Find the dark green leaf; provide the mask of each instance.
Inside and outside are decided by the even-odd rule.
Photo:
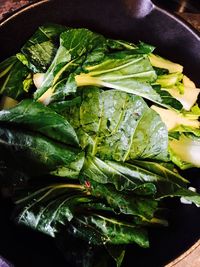
[[[20,55],[19,53],[18,57],[22,62],[35,72],[43,72],[48,68],[52,61],[54,57],[59,46],[59,40],[60,34],[68,29],[67,27],[59,25],[53,24],[45,24],[47,25],[40,26],[36,32],[34,34],[26,43],[22,48],[21,50],[22,54]]]
[[[5,122],[12,125],[12,124],[17,125],[20,127],[24,127],[31,130],[41,133],[46,136],[66,144],[69,144],[77,146],[78,144],[78,139],[76,133],[72,127],[65,118],[55,112],[51,109],[39,103],[29,99],[22,101],[15,107],[8,110],[4,110],[0,111],[0,122]]]
[[[149,219],[153,218],[154,213],[157,208],[157,201],[154,200],[150,198],[146,198],[144,197],[117,191],[112,185],[108,184],[104,185],[104,184],[97,183],[91,180],[90,179],[91,189],[91,194],[96,197],[106,200],[107,203],[118,212],[123,214],[139,216],[139,217]]]
[[[84,164],[83,170],[83,174],[91,179],[104,184],[110,183],[115,185],[116,189],[120,191],[124,190],[129,191],[134,191],[134,193],[142,195],[156,195],[156,187],[154,184],[156,181],[157,176],[153,173],[148,172],[137,167],[131,164],[115,162],[113,161],[103,161],[96,157],[92,158],[87,157]]]
[[[122,40],[120,40],[108,39],[107,42],[109,48],[113,50],[131,50],[131,53],[136,54],[147,54],[153,52],[153,51],[155,48],[154,46],[147,44],[143,42],[138,42],[140,43],[136,45],[132,43]]]
[[[85,64],[83,67],[83,72],[75,76],[75,80],[78,87],[91,85],[115,89],[129,93],[141,96],[154,102],[161,103],[161,98],[151,86],[150,83],[155,81],[157,77],[154,70],[149,61],[148,57],[145,55],[132,54],[127,52],[115,52],[117,53],[110,54],[105,57],[103,61],[95,65],[91,65]]]
[[[180,110],[183,108],[182,104],[176,99],[171,96],[166,90],[162,90],[160,86],[161,85],[153,85],[154,90],[159,94],[165,107],[171,107],[175,109]]]
[[[170,163],[159,162],[155,162],[142,160],[142,161],[137,160],[133,160],[130,165],[134,164],[133,165],[139,166],[145,170],[146,170],[156,175],[158,175],[164,179],[178,184],[182,186],[186,186],[187,182],[188,183],[190,182],[183,177],[182,177],[175,168],[173,164],[171,165],[168,164]]]
[[[157,75],[162,75],[170,73],[169,72],[169,70],[167,69],[162,68],[154,67],[154,71],[155,70]]]
[[[20,169],[24,170],[28,173],[36,175],[44,173],[49,173],[53,174],[57,176],[77,178],[82,167],[84,160],[84,152],[80,152],[80,150],[69,147],[63,144],[58,143],[38,134],[28,132],[20,130],[8,128],[2,126],[0,129],[0,146],[1,152],[0,159],[6,160],[7,164],[12,166],[14,165],[16,169]]]
[[[119,246],[115,245],[114,246],[112,245],[106,245],[106,248],[108,252],[115,261],[116,262],[116,266],[119,267],[120,267],[123,261],[125,255],[126,249],[127,248],[123,245],[117,245]]]
[[[17,58],[14,56],[12,56],[8,58],[0,63],[0,78],[1,78],[6,75],[17,61]]]
[[[54,97],[53,95],[56,88],[57,90],[55,98],[57,99],[60,93],[62,97],[69,94],[65,87],[65,82],[60,82],[63,78],[63,73],[65,73],[65,77],[68,77],[69,73],[73,71],[84,61],[86,53],[88,53],[100,46],[104,45],[105,40],[103,36],[94,33],[86,29],[70,29],[61,34],[60,39],[60,46],[56,54],[54,59],[46,73],[42,85],[35,93],[35,99],[40,99],[42,102],[45,95],[41,98],[43,94],[47,91],[51,89],[51,95],[48,103],[52,101]]]
[[[114,244],[123,244],[136,243],[142,247],[148,247],[149,243],[147,233],[144,229],[135,225],[131,223],[124,222],[111,217],[107,217],[96,214],[85,216],[84,215],[75,217],[71,222],[69,227],[71,228],[71,232],[75,232],[76,236],[88,241],[91,244],[97,245]]]
[[[92,156],[97,156],[102,159],[106,159],[120,161],[125,161],[137,158],[147,158],[164,160],[164,161],[168,160],[168,133],[164,124],[161,120],[158,114],[149,108],[142,98],[137,96],[113,90],[105,91],[101,92],[98,88],[84,88],[82,91],[82,104],[73,107],[66,112],[66,116],[75,129],[80,129],[77,133],[82,147],[86,147],[84,143],[87,139],[91,148],[90,152]],[[148,124],[148,132],[146,129]]]
[[[32,78],[30,72],[27,68],[27,67],[22,64],[15,56],[9,58],[1,63],[0,64],[0,95],[3,95],[8,96],[17,100],[18,100],[27,95],[27,93],[32,85]]]
[[[81,203],[86,203],[91,201],[83,192],[84,188],[77,184],[55,184],[36,190],[36,189],[32,192],[30,192],[24,197],[17,200],[15,203],[19,205],[18,209],[20,210],[17,216],[16,221],[21,224],[24,224],[32,228],[54,237],[61,229],[61,225],[66,225],[67,221],[71,221],[74,215],[75,211]]]
[[[88,161],[88,158],[85,162],[83,170],[83,175],[87,176],[88,178],[96,181],[101,184],[106,188],[102,190],[103,198],[107,195],[109,199],[114,191],[108,191],[113,188],[102,184],[114,184],[117,190],[125,190],[125,192],[132,192],[137,195],[141,195],[145,196],[152,195],[157,199],[165,198],[168,197],[185,196],[186,198],[191,197],[191,201],[197,204],[199,203],[200,196],[196,193],[191,192],[187,188],[188,181],[181,176],[175,171],[169,170],[165,164],[164,165],[154,162],[134,160],[131,164],[129,163],[121,163],[109,161],[102,161],[97,158],[93,158]],[[99,184],[98,190],[101,190],[101,185]],[[99,192],[94,191],[95,195]],[[122,194],[127,194],[123,191],[122,191]],[[116,200],[118,194],[116,192]]]
[[[81,97],[79,96],[76,97],[70,100],[67,100],[53,103],[49,105],[50,108],[54,110],[58,113],[62,113],[62,112],[66,113],[67,110],[72,107],[76,105],[82,104],[81,103]]]

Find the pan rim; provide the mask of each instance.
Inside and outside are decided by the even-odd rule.
[[[196,29],[189,23],[177,14],[175,13],[173,14],[166,10],[156,5],[152,2],[153,6],[152,11],[151,9],[150,13],[156,10],[168,16],[178,22],[190,32],[200,41],[200,32]],[[0,28],[4,26],[5,24],[9,22],[16,17],[32,9],[42,5],[45,4],[47,4],[54,0],[40,0],[37,2],[31,3],[24,6],[18,9],[8,16],[8,17],[0,19]],[[147,15],[148,17],[148,14]]]

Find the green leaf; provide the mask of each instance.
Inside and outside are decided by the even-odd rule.
[[[160,96],[162,100],[162,105],[161,103],[157,103],[164,107],[177,109],[178,110],[182,110],[183,106],[180,101],[179,101],[170,94],[170,90],[169,92],[165,90],[164,90],[159,86],[161,85],[152,85],[152,86],[154,89]]]
[[[161,85],[162,88],[175,88],[179,89],[178,87],[183,78],[183,74],[179,72],[175,72],[175,73],[166,74],[158,76],[157,80],[155,81],[160,85]]]
[[[128,223],[111,217],[107,217],[102,215],[96,214],[85,216],[84,215],[75,217],[70,223],[71,232],[75,232],[76,236],[88,241],[91,244],[97,245],[114,244],[123,244],[136,243],[142,247],[148,247],[149,243],[147,233],[143,228],[137,226],[132,223]]]
[[[113,245],[115,246],[111,245],[106,245],[106,248],[108,252],[115,261],[116,262],[116,266],[119,267],[121,266],[125,255],[126,249],[127,248],[123,245],[117,245],[119,246]]]
[[[137,96],[113,90],[105,91],[101,92],[98,88],[84,88],[82,91],[82,101],[81,105],[74,106],[66,112],[66,115],[72,125],[76,129],[81,129],[80,133],[77,131],[81,146],[84,147],[85,137],[84,132],[89,135],[90,155],[100,157],[98,158],[119,161],[125,161],[137,158],[143,159],[144,158],[158,159],[166,161],[168,160],[167,154],[168,146],[168,133],[164,124],[161,120],[158,114],[149,108],[142,98]],[[146,129],[146,125],[148,125],[148,132]]]
[[[108,39],[107,42],[109,48],[115,51],[116,50],[131,50],[131,53],[138,54],[148,54],[152,52],[155,48],[155,47],[146,43],[142,42],[140,42],[136,45],[132,43],[122,40],[120,40]]]
[[[87,196],[86,191],[84,194],[84,187],[78,184],[64,184],[60,183],[51,185],[37,189],[32,187],[32,191],[28,190],[25,196],[19,198],[16,202],[18,206],[16,221],[19,223],[24,224],[32,228],[52,236],[56,235],[64,229],[61,225],[64,225],[67,232],[75,234],[76,238],[78,237],[82,238],[92,244],[98,245],[111,244],[126,244],[135,242],[141,246],[146,247],[148,246],[148,239],[146,231],[139,226],[132,223],[117,219],[111,216],[108,217],[104,215],[96,213],[95,210],[85,209],[83,210],[84,205],[90,207],[90,203],[93,203],[91,198]],[[80,212],[86,214],[84,215],[79,215]],[[88,214],[87,210],[90,211]]]
[[[199,104],[195,104],[191,109],[191,111],[187,112],[185,112],[185,115],[188,116],[194,115],[195,116],[200,116],[200,109],[198,105]]]
[[[184,186],[188,183],[190,182],[180,175],[176,169],[173,164],[169,166],[169,164],[168,163],[158,162],[147,161],[143,160],[142,161],[136,160],[134,160],[130,163],[132,164],[140,167],[146,170],[151,172],[153,174],[158,175],[164,179],[165,179],[174,183]]]
[[[145,195],[154,195],[156,192],[156,188],[154,184],[153,184],[156,180],[155,174],[150,173],[146,172],[131,164],[114,162],[115,161],[103,161],[96,157],[92,158],[86,157],[83,168],[82,173],[89,178],[99,183],[105,184],[109,183],[115,185],[116,189],[120,191],[124,190],[129,191],[133,191],[138,194]]]
[[[154,67],[154,69],[156,72],[157,76],[162,75],[170,73],[169,72],[167,69],[163,68]]]
[[[133,54],[126,52],[117,52],[106,56],[103,61],[96,65],[89,66],[86,64],[83,68],[83,72],[75,76],[75,80],[78,87],[91,85],[115,89],[141,96],[154,102],[161,102],[160,96],[153,89],[150,84],[151,82],[155,81],[156,77],[155,72],[150,63],[146,55]]]
[[[187,186],[189,182],[184,178],[178,174],[176,170],[169,168],[167,164],[164,164],[155,162],[138,160],[134,160],[130,163],[121,163],[109,161],[102,161],[97,158],[91,159],[86,158],[86,160],[82,171],[83,175],[97,182],[106,188],[102,190],[104,197],[104,193],[107,194],[110,200],[111,195],[110,188],[108,184],[113,184],[117,190],[120,190],[122,194],[133,193],[138,196],[150,196],[159,199],[168,197],[185,196],[192,196],[192,193],[188,192]],[[195,195],[193,202],[199,204],[195,201],[197,201],[198,195]]]
[[[60,83],[64,73],[65,75],[64,79],[81,64],[85,58],[86,54],[98,47],[104,45],[105,40],[103,36],[94,33],[86,29],[70,29],[60,34],[60,45],[54,58],[51,64],[44,77],[44,81],[39,89],[35,93],[34,98],[46,103],[50,103],[54,98],[61,98],[61,101],[64,96],[69,94],[66,88],[65,83]],[[48,101],[44,99],[47,97],[44,93],[50,90],[50,95]],[[53,95],[55,90],[55,97]],[[57,93],[56,89],[57,87]]]
[[[151,198],[147,198],[142,196],[137,196],[133,194],[129,194],[124,192],[120,192],[115,189],[111,184],[106,184],[106,185],[94,182],[95,181],[89,180],[91,185],[90,191],[91,195],[92,195],[98,198],[106,200],[107,203],[118,212],[123,214],[130,215],[138,216],[145,219],[149,219],[153,218],[154,213],[157,208],[157,201]]]
[[[81,104],[81,97],[79,96],[75,97],[73,99],[67,100],[62,101],[49,104],[49,107],[54,110],[58,113],[60,114],[61,113],[62,115],[62,112],[66,113],[66,110],[69,110],[69,108],[73,107],[73,106]]]
[[[19,100],[26,96],[29,90],[32,85],[32,80],[30,72],[27,67],[22,64],[15,56],[13,56],[4,61],[0,63],[0,95],[3,95],[8,96],[14,99]]]
[[[194,88],[187,87],[182,84],[180,84],[180,87],[166,88],[162,88],[162,91],[165,92],[169,93],[173,99],[175,99],[181,103],[183,108],[184,109],[188,111],[194,106],[198,99],[198,96],[200,92],[200,89],[194,87]],[[182,92],[180,94],[180,90],[181,88]]]
[[[84,153],[77,149],[69,147],[63,144],[58,143],[38,134],[28,132],[14,128],[10,128],[1,126],[0,131],[0,145],[1,153],[0,158],[5,161],[11,166],[13,166],[17,169],[21,169],[30,174],[35,175],[41,174],[46,174],[50,173],[57,176],[66,177],[77,178],[81,169],[83,165],[84,159]]]
[[[168,73],[181,72],[182,74],[183,70],[183,66],[177,63],[175,63],[171,61],[160,56],[156,55],[152,53],[153,54],[148,55],[149,58],[152,65],[153,66],[155,67],[167,69],[170,72]]]
[[[186,188],[181,187],[177,187],[175,191],[171,194],[166,195],[162,197],[161,195],[159,198],[160,199],[162,199],[164,197],[176,197],[174,196],[183,197],[187,200],[190,201],[199,206],[200,204],[200,194],[197,193],[190,190]]]
[[[79,142],[76,134],[72,126],[68,122],[65,118],[55,112],[51,109],[39,103],[29,99],[21,101],[17,106],[8,110],[4,110],[0,111],[0,122],[5,122],[12,125],[13,124],[22,127],[26,128],[35,132],[41,133],[46,136],[63,143],[77,146]]]
[[[60,34],[68,29],[67,27],[55,24],[45,24],[47,25],[40,26],[36,32],[34,34],[25,44],[22,48],[21,50],[21,54],[17,55],[19,60],[33,71],[36,72],[43,72],[48,68],[52,61],[55,55],[59,45],[59,40]]]
[[[18,214],[16,220],[18,223],[23,224],[53,237],[59,232],[61,231],[61,225],[66,225],[67,221],[71,221],[74,216],[76,210],[81,203],[87,203],[91,201],[84,193],[84,188],[77,184],[54,184],[41,188],[37,189],[33,189],[27,193],[27,196],[20,198],[15,202],[18,204]]]
[[[11,56],[0,63],[0,78],[1,78],[6,75],[17,61],[17,58],[15,56]]]

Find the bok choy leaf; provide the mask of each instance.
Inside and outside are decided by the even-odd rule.
[[[82,101],[81,105],[70,108],[63,116],[66,116],[69,121],[74,128],[76,130],[82,147],[89,145],[91,154],[101,158],[119,161],[126,161],[130,159],[141,158],[159,159],[164,161],[168,161],[168,133],[164,124],[156,113],[148,107],[141,97],[113,90],[103,91],[102,92],[97,88],[84,88],[82,91]],[[148,131],[146,131],[146,125],[148,125]],[[160,139],[160,143],[156,142]]]
[[[4,122],[8,124],[14,124],[42,134],[55,140],[63,143],[72,145],[77,146],[79,142],[76,133],[72,127],[66,119],[49,108],[41,104],[30,99],[22,101],[15,107],[8,110],[4,110],[0,111],[0,122]]]
[[[61,25],[53,24],[45,24],[47,25],[40,26],[36,32],[34,34],[24,45],[21,49],[21,53],[18,53],[17,56],[20,61],[34,72],[43,72],[47,70],[47,69],[50,65],[54,57],[59,46],[59,40],[60,34],[68,29],[67,27]]]
[[[16,100],[19,100],[23,98],[28,96],[28,93],[33,83],[32,82],[32,75],[27,67],[22,64],[15,56],[13,56],[0,63],[0,95],[4,95],[12,98]]]
[[[178,138],[176,139],[174,138],[170,138],[169,144],[169,148],[171,159],[174,163],[182,169],[187,169],[193,167],[200,167],[200,138],[192,134],[180,134]]]
[[[6,161],[9,165],[14,167],[19,170],[23,170],[28,173],[36,175],[40,174],[53,174],[57,176],[66,177],[77,178],[78,175],[82,167],[84,160],[84,153],[78,149],[73,148],[56,142],[52,140],[41,135],[26,131],[8,127],[1,126],[0,131],[0,148],[2,152],[0,156],[2,160]]]

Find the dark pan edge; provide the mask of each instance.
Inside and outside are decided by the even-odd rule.
[[[12,13],[12,14],[7,17],[0,20],[0,27],[4,26],[5,24],[19,15],[31,9],[46,3],[50,2],[52,0],[41,0],[41,1],[30,4],[27,5],[18,9]]]
[[[192,261],[193,259],[193,253],[194,253],[198,250],[200,249],[200,238],[194,245],[182,254],[179,257],[172,261],[164,267],[178,267],[179,263],[184,264],[187,264],[189,260],[192,265],[191,259]],[[189,258],[190,256],[190,260]],[[184,265],[186,266],[188,265]]]
[[[169,17],[178,22],[185,28],[190,32],[200,41],[200,32],[194,28],[191,24],[186,21],[181,17],[175,14],[173,14],[162,8],[161,8],[153,3],[153,6],[151,12],[150,10],[150,14],[153,10],[157,10],[162,13]],[[9,17],[1,19],[0,22],[0,27],[4,26],[4,24],[5,24],[22,13],[26,12],[26,11],[36,7],[52,1],[53,0],[40,0],[40,1],[35,3],[29,4],[24,7],[18,9],[12,13]]]
[[[154,8],[160,12],[171,18],[179,23],[186,29],[191,33],[200,41],[200,32],[196,29],[189,23],[181,17],[179,15],[175,14],[173,14],[164,9],[159,7],[155,5],[154,4]]]

